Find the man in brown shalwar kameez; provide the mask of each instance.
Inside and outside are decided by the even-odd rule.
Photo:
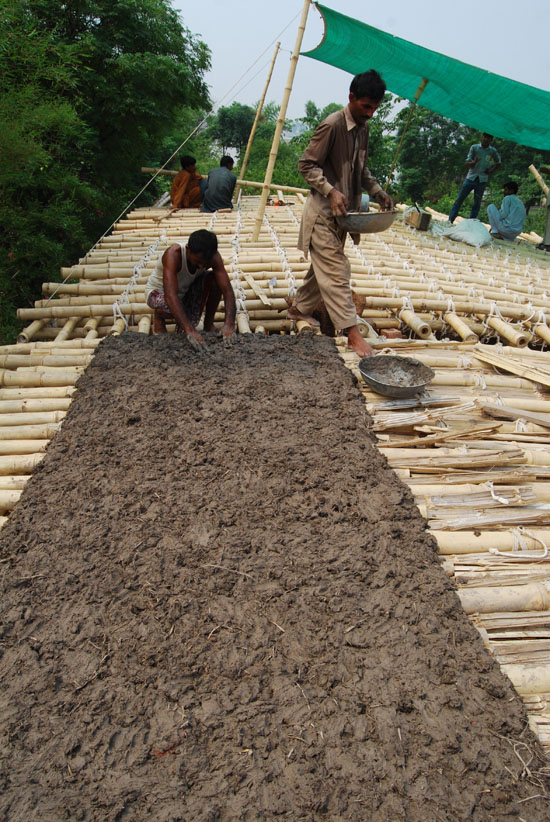
[[[371,355],[372,351],[360,333],[357,324],[357,316],[350,285],[351,269],[344,251],[346,232],[338,226],[335,216],[347,214],[347,210],[359,210],[363,189],[378,202],[383,210],[393,209],[393,200],[382,189],[366,165],[369,135],[368,121],[373,115],[384,97],[385,83],[377,72],[371,70],[355,76],[350,86],[349,103],[344,109],[330,115],[320,123],[299,162],[299,170],[311,188],[301,222],[298,246],[306,255],[311,254],[311,264],[302,286],[297,292],[288,313],[289,318],[318,324],[310,315],[322,298],[334,326],[347,334],[349,345],[362,357]],[[359,235],[351,235],[355,244],[359,242]]]

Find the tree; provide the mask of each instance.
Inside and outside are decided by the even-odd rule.
[[[255,110],[249,106],[234,102],[230,106],[219,108],[210,131],[212,137],[220,143],[224,154],[228,149],[233,148],[240,154],[247,144],[255,117]]]
[[[0,186],[2,190],[1,231],[4,251],[0,252],[1,311],[13,314],[5,305],[27,301],[41,279],[54,279],[59,265],[77,257],[98,237],[144,184],[139,168],[153,155],[184,107],[204,110],[211,106],[203,76],[210,62],[208,47],[189,33],[166,0],[3,0],[0,18],[0,116]],[[151,189],[140,202],[151,202],[155,192]]]
[[[93,149],[83,165],[83,176],[105,189],[115,188],[119,205],[121,193],[126,198],[141,187],[142,179],[139,169],[145,157],[153,152],[157,141],[169,132],[179,107],[209,108],[209,98],[203,75],[210,66],[210,51],[186,29],[168,0],[76,0],[60,4],[54,0],[26,0],[26,4],[35,17],[39,31],[49,31],[54,42],[80,45],[82,70],[78,73],[79,111],[92,133]]]
[[[398,185],[401,198],[409,201],[433,204],[451,189],[455,188],[465,174],[465,161],[470,144],[475,142],[476,132],[469,128],[417,105],[404,138],[398,161],[399,177]],[[395,119],[396,131],[396,140],[400,139],[409,115],[409,107],[401,110]]]
[[[79,179],[80,155],[87,137],[86,127],[72,104],[67,99],[67,92],[77,93],[78,49],[62,44],[53,44],[48,34],[36,30],[23,5],[15,1],[5,3],[0,21],[0,339],[6,343],[16,332],[15,307],[27,303],[37,295],[38,287],[45,274],[53,279],[67,252],[75,254],[86,237],[82,222],[92,192]]]

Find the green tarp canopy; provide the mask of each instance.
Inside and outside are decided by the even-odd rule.
[[[550,149],[550,92],[526,85],[470,65],[399,38],[319,4],[315,4],[323,16],[325,23],[325,37],[318,47],[303,54],[309,57],[339,68],[354,75],[373,68],[381,73],[389,90],[412,101],[423,77],[429,80],[418,103],[439,114],[471,127],[520,144],[539,149]]]

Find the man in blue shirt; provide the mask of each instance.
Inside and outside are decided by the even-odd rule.
[[[232,198],[236,183],[236,176],[232,172],[234,161],[230,156],[226,155],[221,158],[220,167],[209,171],[207,183],[204,193],[201,211],[211,213],[221,209],[232,209]]]
[[[482,197],[489,178],[501,164],[501,159],[495,148],[491,144],[494,137],[487,133],[482,133],[481,143],[471,145],[466,162],[468,172],[449,215],[449,222],[453,224],[462,204],[472,190],[474,194],[474,200],[470,214],[470,219],[477,218],[481,205]]]
[[[487,207],[487,213],[489,221],[491,225],[491,236],[498,239],[513,241],[522,230],[526,219],[526,211],[523,202],[517,197],[518,185],[512,181],[508,181],[504,186],[504,197],[502,201],[500,211],[496,206],[492,204]]]

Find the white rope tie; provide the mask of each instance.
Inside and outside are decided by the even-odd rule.
[[[164,230],[154,243],[148,247],[144,254],[136,264],[133,269],[133,273],[123,292],[113,303],[113,325],[119,319],[123,319],[127,331],[129,325],[128,321],[121,310],[120,306],[124,304],[130,304],[130,296],[134,294],[137,281],[146,265],[151,255],[156,253],[160,244],[166,242],[166,231]]]
[[[263,218],[263,223],[269,232],[273,243],[280,259],[282,268],[287,284],[289,297],[293,297],[297,290],[296,278],[287,257],[287,253],[280,240],[278,233],[269,221],[265,214]]]
[[[549,555],[548,547],[544,541],[533,533],[522,526],[520,526],[512,532],[514,537],[514,544],[511,552],[505,552],[495,548],[490,548],[488,553],[516,560],[521,560],[544,559]],[[542,553],[538,553],[534,550],[529,549],[525,539],[526,536],[539,543],[542,548]]]
[[[483,374],[481,373],[476,373],[475,376],[475,387],[480,388],[485,391],[486,389],[487,391],[487,385]]]
[[[495,493],[494,489],[494,485],[492,481],[487,481],[487,486],[492,498],[496,501],[504,505],[510,505],[510,500],[504,497],[499,496]]]

